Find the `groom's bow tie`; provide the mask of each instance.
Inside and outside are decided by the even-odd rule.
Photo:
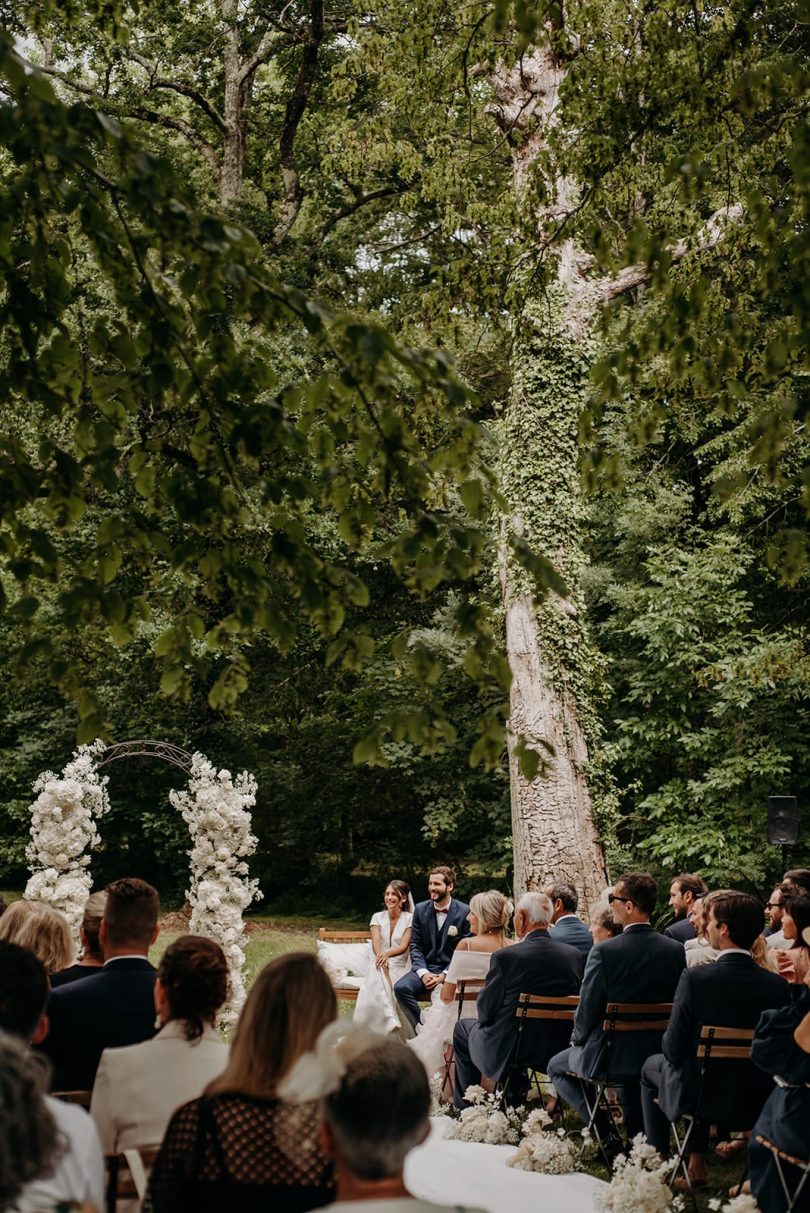
[[[439,907],[434,902],[434,911],[438,914],[445,914],[449,912],[449,907]]]

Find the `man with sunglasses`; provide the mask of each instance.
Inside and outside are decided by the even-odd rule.
[[[587,1079],[601,1076],[606,1062],[603,1024],[608,1003],[650,1003],[671,1002],[686,960],[683,945],[656,932],[649,922],[657,899],[657,884],[649,873],[631,872],[621,875],[609,897],[615,919],[623,926],[623,933],[592,948],[587,961],[573,1027],[572,1046],[552,1058],[547,1069],[559,1096],[587,1122],[588,1113],[578,1076]],[[640,1069],[649,1056],[659,1051],[662,1033],[653,1029],[615,1034],[611,1049],[608,1075],[611,1085],[622,1087],[625,1125],[629,1140],[643,1129],[640,1094]],[[605,1112],[597,1114],[596,1129],[614,1157],[623,1146]]]

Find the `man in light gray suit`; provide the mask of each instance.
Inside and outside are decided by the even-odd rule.
[[[548,886],[544,891],[552,902],[553,910],[549,936],[557,942],[565,943],[576,948],[587,958],[593,943],[589,928],[577,917],[578,897],[575,887],[568,882],[558,881]]]

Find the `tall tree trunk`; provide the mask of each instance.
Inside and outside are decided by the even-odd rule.
[[[510,772],[516,891],[542,886],[549,877],[567,878],[578,888],[584,908],[593,903],[607,884],[604,850],[597,822],[592,787],[593,749],[598,746],[599,726],[592,695],[599,676],[599,658],[590,640],[580,597],[583,516],[579,485],[577,431],[592,350],[596,300],[577,250],[570,244],[560,248],[555,284],[525,309],[514,334],[511,393],[502,425],[501,485],[511,508],[505,523],[553,562],[570,587],[566,601],[551,597],[538,607],[534,604],[526,578],[503,545],[501,576],[508,657],[512,674],[510,706]],[[563,69],[548,52],[538,50],[524,57],[518,70],[501,69],[493,84],[500,104],[493,109],[502,128],[521,131],[520,145],[514,155],[515,189],[521,193],[526,187],[526,174],[543,143],[554,114]],[[530,781],[521,773],[517,747],[521,739],[533,749],[552,748],[540,773]],[[564,208],[570,190],[565,182],[557,182],[554,194],[554,210]],[[541,227],[552,213],[537,217]]]
[[[226,25],[223,52],[224,82],[224,96],[223,115],[225,127],[223,138],[222,167],[220,181],[220,200],[226,207],[240,199],[243,179],[246,131],[246,91],[240,51],[239,20],[237,0],[223,0],[222,15]]]

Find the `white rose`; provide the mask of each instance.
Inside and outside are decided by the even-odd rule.
[[[458,928],[454,925],[450,925],[448,929],[447,933],[449,937],[454,937],[458,935]]]

